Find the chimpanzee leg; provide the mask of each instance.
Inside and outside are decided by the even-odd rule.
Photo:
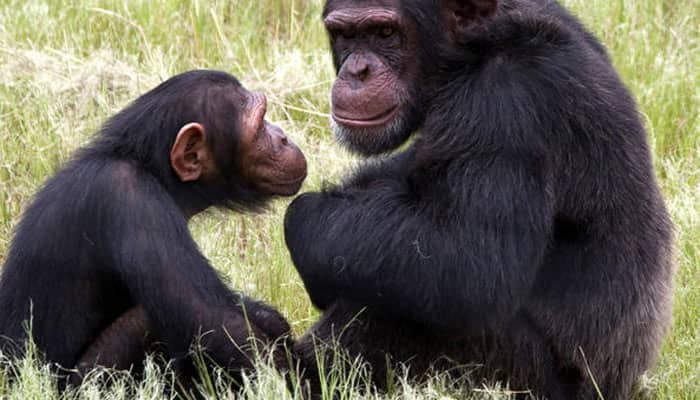
[[[153,335],[144,309],[138,306],[130,309],[119,317],[100,334],[82,355],[70,380],[71,384],[78,385],[89,370],[101,366],[140,373],[147,353],[153,351],[168,358],[167,349],[157,347],[158,339]],[[291,339],[289,326],[285,319],[273,308],[261,302],[244,297],[244,305],[246,309],[245,319],[240,310],[222,312],[222,324],[227,331],[226,337],[206,336],[204,340],[213,352],[222,347],[243,345],[239,367],[245,369],[242,364],[249,364],[248,368],[252,367],[253,354],[245,338],[254,337],[270,345],[275,367],[282,372],[289,371],[290,363],[286,355],[286,349],[291,349],[293,345]],[[189,362],[183,360],[175,366],[182,384],[190,380],[197,374]]]
[[[517,315],[505,331],[497,336],[487,334],[465,337],[439,332],[408,321],[395,319],[341,299],[325,311],[321,319],[295,344],[295,353],[304,369],[303,377],[311,398],[321,398],[319,370],[328,373],[336,363],[346,362],[333,351],[335,344],[353,360],[359,356],[371,366],[373,383],[381,390],[391,385],[392,373],[390,369],[402,364],[410,367],[410,377],[419,380],[436,372],[449,372],[457,377],[464,375],[476,385],[508,382],[512,388],[522,392],[516,399],[531,399],[536,396],[546,395],[549,400],[560,400],[577,398],[579,388],[575,385],[563,385],[549,343],[527,317]],[[331,345],[330,351],[318,353],[325,345]],[[318,366],[319,361],[324,363],[323,367]]]
[[[141,372],[146,353],[154,344],[154,338],[149,335],[149,324],[144,309],[138,306],[130,309],[118,318],[104,330],[100,334],[87,348],[76,365],[76,371],[70,377],[71,384],[79,385],[87,372],[96,367],[100,366],[122,370],[131,370],[137,373]]]

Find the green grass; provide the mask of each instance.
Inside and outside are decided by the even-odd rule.
[[[237,75],[249,88],[262,90],[269,96],[271,119],[280,124],[308,155],[310,171],[304,190],[317,189],[324,180],[334,181],[355,162],[332,141],[328,126],[328,95],[333,73],[320,17],[320,0],[194,1],[102,0],[68,1],[0,0],[0,260],[4,260],[15,224],[36,190],[77,148],[88,140],[104,119],[165,78],[191,68],[219,68]],[[657,171],[677,228],[678,268],[674,325],[656,367],[642,383],[652,399],[700,399],[700,116],[700,0],[678,3],[668,0],[565,0],[609,48],[616,66],[640,103],[654,151]],[[271,303],[289,318],[295,332],[302,333],[317,317],[292,266],[283,241],[281,226],[286,201],[278,201],[267,215],[241,216],[212,211],[196,218],[190,226],[202,250],[231,286]],[[0,399],[58,399],[50,373],[32,357],[13,367],[19,371],[19,378],[11,382],[0,372]],[[134,383],[124,376],[108,389],[101,386],[96,378],[65,398],[163,398],[162,387],[170,381],[151,364],[144,382]],[[402,378],[388,398],[462,398],[466,396],[454,383],[440,377],[416,387]],[[262,363],[260,378],[246,387],[244,399],[290,398],[281,379]],[[365,374],[358,366],[348,374],[327,380],[346,398],[364,397],[349,388],[353,380],[363,381]],[[508,398],[505,391],[481,389],[470,393],[476,398]],[[221,397],[233,397],[222,380],[212,379]]]

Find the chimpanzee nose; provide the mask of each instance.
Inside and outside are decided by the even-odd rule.
[[[369,74],[370,68],[369,64],[366,58],[358,55],[353,55],[346,63],[346,68],[347,73],[351,75],[355,79],[361,81],[365,80]]]

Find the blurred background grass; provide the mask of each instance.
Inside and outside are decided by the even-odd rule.
[[[170,75],[194,68],[222,69],[239,77],[249,89],[263,90],[268,96],[271,120],[281,125],[307,154],[310,168],[305,190],[317,189],[324,180],[335,181],[357,161],[333,143],[328,127],[328,100],[333,71],[320,16],[321,0],[230,0],[226,1],[142,0],[30,1],[0,0],[0,260],[4,260],[15,223],[37,189],[79,146],[87,142],[105,118]],[[700,0],[679,3],[671,0],[564,0],[607,45],[617,68],[639,101],[653,147],[657,171],[677,228],[679,271],[677,277],[675,324],[655,370],[644,379],[646,395],[656,399],[700,399],[700,60]],[[266,215],[242,216],[214,211],[197,217],[190,226],[201,248],[231,286],[272,303],[289,319],[296,333],[302,333],[317,317],[291,264],[282,235],[281,224],[286,201],[279,200]],[[48,375],[34,359],[18,366],[21,378],[11,383],[0,372],[0,399],[54,398],[58,396]],[[140,384],[123,383],[108,389],[89,384],[73,395],[82,398],[160,398],[168,378],[154,371]],[[390,398],[461,398],[444,379],[438,379],[416,388],[404,379]],[[281,381],[270,370],[249,387],[243,397],[264,399],[288,397]],[[481,389],[470,393],[476,398],[508,398],[507,391]],[[343,398],[370,396],[341,389]],[[222,388],[219,397],[233,396]]]

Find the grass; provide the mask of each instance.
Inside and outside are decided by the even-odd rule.
[[[16,222],[35,191],[77,148],[89,139],[104,119],[165,78],[191,68],[219,68],[237,75],[249,88],[262,90],[269,96],[270,119],[280,124],[307,153],[310,169],[304,190],[317,189],[324,180],[334,181],[356,161],[332,142],[328,127],[328,95],[333,72],[320,17],[321,0],[196,1],[96,0],[76,1],[0,0],[0,260],[4,260]],[[607,45],[619,71],[637,98],[650,135],[658,175],[677,228],[678,266],[674,325],[655,369],[646,376],[642,384],[650,399],[700,399],[700,143],[700,0],[679,3],[668,0],[564,0]],[[267,215],[244,216],[209,211],[190,224],[198,244],[229,285],[273,304],[289,319],[296,333],[302,333],[317,317],[290,262],[280,229],[286,201],[278,201]],[[136,384],[121,374],[114,378],[120,383],[105,389],[96,376],[77,391],[65,394],[65,398],[97,399],[102,398],[161,398],[169,377],[150,364],[144,381]],[[0,399],[50,399],[59,398],[48,370],[32,357],[15,366],[20,378],[12,382],[0,371]],[[466,394],[458,385],[439,376],[423,385],[415,386],[399,375],[395,390],[385,398],[509,398],[505,390],[481,388]],[[260,378],[247,386],[243,399],[290,398],[281,379],[262,363]],[[347,373],[328,379],[343,399],[372,397],[350,389],[351,382],[363,380],[366,374],[358,364]],[[212,384],[221,397],[232,398],[224,380],[213,377]]]

